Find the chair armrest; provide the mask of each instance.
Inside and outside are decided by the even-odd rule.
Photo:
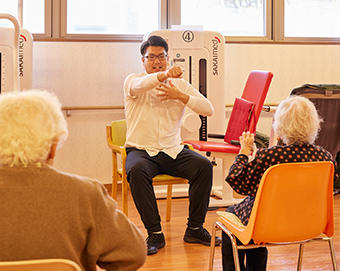
[[[106,136],[108,147],[114,152],[122,154],[123,149],[124,151],[124,146],[121,146],[113,144],[112,139],[111,129],[111,125],[106,125]]]
[[[108,144],[109,148],[114,152],[122,154],[120,153],[124,152],[122,151],[125,150],[124,146],[120,146],[116,145]]]

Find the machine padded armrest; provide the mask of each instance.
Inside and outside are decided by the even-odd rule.
[[[212,142],[202,141],[188,140],[183,142],[191,144],[194,149],[206,152],[213,152],[232,153],[238,153],[240,149],[240,147],[228,143],[222,142]]]

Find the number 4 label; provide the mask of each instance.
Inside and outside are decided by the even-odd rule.
[[[192,31],[188,30],[186,31],[184,31],[182,37],[185,42],[191,42],[194,38],[194,33]]]

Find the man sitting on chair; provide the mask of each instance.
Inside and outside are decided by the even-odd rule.
[[[124,82],[125,108],[127,127],[126,149],[127,153],[126,167],[127,177],[135,204],[148,233],[147,243],[148,255],[157,253],[159,249],[165,246],[165,239],[162,231],[158,209],[151,179],[158,174],[168,174],[174,176],[189,179],[189,214],[186,231],[184,237],[185,242],[210,245],[211,236],[203,226],[208,206],[212,183],[212,166],[209,160],[195,152],[181,146],[180,128],[185,107],[187,106],[199,115],[209,116],[213,114],[212,104],[192,86],[181,78],[182,74],[181,68],[176,66],[168,67],[168,44],[164,39],[158,36],[150,36],[148,40],[143,42],[140,49],[145,72],[129,75]],[[222,241],[217,238],[217,246]]]
[[[59,171],[51,165],[55,156],[57,146],[62,143],[68,133],[65,119],[61,110],[61,105],[55,96],[45,91],[24,91],[0,94],[0,215],[1,219],[0,236],[0,261],[9,261],[37,259],[59,258],[72,260],[81,266],[82,270],[95,271],[97,265],[106,270],[135,270],[142,266],[146,258],[146,248],[143,236],[132,222],[121,212],[117,208],[116,202],[111,198],[102,184],[88,178]]]

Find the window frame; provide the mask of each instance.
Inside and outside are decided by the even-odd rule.
[[[60,0],[60,38],[68,40],[93,40],[116,41],[133,41],[131,42],[138,41],[142,41],[144,35],[134,34],[67,34],[67,0]],[[158,22],[158,26],[162,28],[166,28],[166,20],[167,4],[167,0],[158,0],[159,5]]]
[[[44,14],[44,32],[42,33],[32,33],[33,39],[36,40],[51,38],[52,32],[52,1],[54,0],[44,0],[45,9]],[[21,26],[22,24],[23,26],[23,2],[29,0],[18,0],[18,20]]]
[[[274,42],[295,43],[319,44],[329,44],[329,43],[333,44],[340,43],[340,36],[339,38],[327,37],[287,37],[284,35],[285,19],[284,15],[285,5],[284,7],[285,0],[275,0],[277,1],[272,0],[274,3],[274,15],[275,21],[274,26],[275,24],[274,35],[275,33],[273,40]]]
[[[34,40],[39,41],[95,41],[118,42],[139,42],[143,40],[143,35],[122,34],[67,34],[67,0],[45,0],[45,33],[41,34],[33,34]],[[287,44],[335,44],[340,43],[340,38],[314,37],[284,37],[284,6],[285,0],[266,0],[265,21],[266,35],[261,37],[243,36],[225,36],[226,43],[254,43]],[[181,0],[158,0],[159,4],[158,24],[160,29],[170,29],[171,25],[179,25],[181,14]],[[19,20],[22,24],[22,2],[28,0],[18,0],[18,14]]]
[[[272,28],[273,22],[272,24],[273,19],[272,12],[272,2],[275,0],[265,0],[266,2],[266,6],[264,14],[266,35],[261,37],[257,36],[225,36],[225,41],[228,42],[226,43],[235,41],[240,42],[245,42],[243,41],[252,42],[267,42],[272,41]],[[168,21],[169,28],[173,25],[180,25],[181,23],[181,0],[169,0],[170,4],[169,5],[169,23]]]

